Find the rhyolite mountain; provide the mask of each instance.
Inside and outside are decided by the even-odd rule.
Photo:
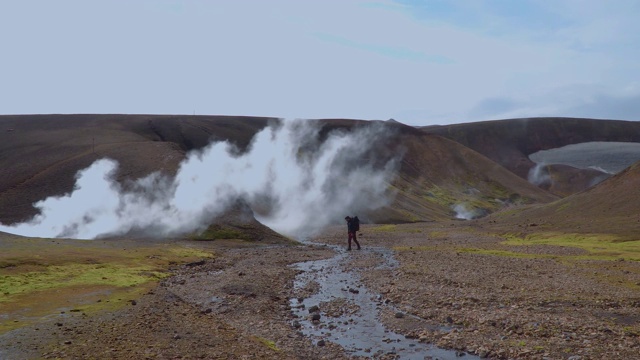
[[[383,165],[387,159],[401,156],[394,177],[387,190],[392,201],[388,206],[360,215],[369,222],[392,223],[480,217],[502,209],[520,206],[551,203],[561,198],[527,181],[525,176],[532,164],[527,155],[538,150],[556,147],[573,142],[598,140],[637,141],[627,122],[612,121],[608,126],[597,120],[575,125],[572,119],[532,121],[533,126],[520,121],[500,121],[442,127],[416,128],[393,121],[367,121],[344,119],[323,119],[318,121],[323,136],[332,131],[351,131],[354,127],[382,126],[389,134],[366,155]],[[73,189],[76,173],[101,157],[113,158],[121,164],[115,179],[122,181],[139,178],[158,170],[173,175],[188,151],[204,147],[212,141],[226,140],[236,144],[241,151],[247,147],[255,134],[278,119],[265,117],[142,115],[30,115],[0,116],[0,222],[7,224],[28,220],[38,212],[31,204],[48,196],[65,194]],[[541,136],[525,142],[532,135],[527,126],[532,126]],[[242,224],[230,220],[234,227],[231,232],[242,230]],[[566,135],[577,128],[582,129],[573,138]],[[224,225],[217,222],[210,233]],[[252,232],[258,226],[252,221]],[[589,134],[589,123],[594,134]]]
[[[539,151],[560,148],[567,145],[599,141],[610,142],[640,142],[640,121],[603,120],[579,118],[543,117],[539,118],[524,118],[435,126],[420,127],[422,131],[447,137],[488,157],[526,180],[535,164],[528,156]],[[578,169],[568,166],[549,164],[544,170],[551,179],[540,186],[559,196],[566,196],[586,189],[603,180],[609,175],[593,169]]]

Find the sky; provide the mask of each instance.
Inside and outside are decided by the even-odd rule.
[[[391,118],[410,125],[446,124],[518,117],[561,116],[640,120],[640,0],[459,0],[387,1],[327,0],[323,1],[247,0],[191,1],[149,0],[71,1],[0,0],[0,114],[102,113],[269,116],[291,118],[351,118],[386,120]]]

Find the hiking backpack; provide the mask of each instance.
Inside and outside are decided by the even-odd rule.
[[[359,220],[357,216],[355,216],[352,220],[352,226],[354,231],[359,231],[360,229],[359,224]]]

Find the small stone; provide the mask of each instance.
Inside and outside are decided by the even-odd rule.
[[[315,306],[312,306],[308,309],[309,313],[317,312],[319,311],[319,307],[317,305],[313,305]]]
[[[322,347],[326,345],[325,341],[323,340],[319,340],[316,345],[320,347]]]
[[[319,321],[321,317],[320,314],[316,313],[312,315],[311,320],[314,321]]]
[[[294,321],[292,324],[295,329],[296,327],[296,329],[301,327],[301,325],[298,321]]]
[[[395,314],[395,318],[403,318],[404,316],[405,315],[401,312],[396,312]]]

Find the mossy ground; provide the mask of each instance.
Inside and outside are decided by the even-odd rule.
[[[366,230],[369,231],[376,233],[377,232],[394,232],[415,233],[421,233],[422,231],[421,229],[405,227],[398,227],[397,225],[393,224],[384,224],[386,225],[381,225],[370,228]]]
[[[150,288],[159,280],[169,275],[168,268],[172,265],[214,256],[211,252],[187,246],[179,243],[143,241],[139,242],[122,240],[98,241],[35,239],[0,239],[0,314],[0,333],[25,325],[45,316],[68,311],[91,312],[116,308],[139,296]]]
[[[191,237],[194,240],[213,240],[228,239],[245,240],[249,240],[249,236],[244,232],[238,229],[232,227],[220,225],[212,225],[202,232],[203,233],[196,234]]]
[[[605,234],[582,234],[566,233],[544,232],[542,233],[535,233],[522,237],[511,235],[506,236],[507,240],[502,243],[506,245],[524,246],[533,245],[542,245],[572,247],[586,250],[587,254],[574,257],[576,258],[596,260],[618,260],[622,259],[636,261],[640,261],[640,239],[631,241],[613,235]]]
[[[585,234],[550,232],[540,232],[526,235],[509,233],[503,234],[483,234],[487,236],[492,236],[503,240],[495,242],[498,247],[487,248],[483,247],[442,245],[437,246],[429,245],[407,247],[402,245],[393,248],[398,251],[447,251],[518,258],[556,258],[566,260],[618,261],[623,260],[640,261],[640,240],[631,240],[608,234]],[[574,248],[583,250],[583,254],[575,255],[568,255],[560,252],[554,253],[554,247]],[[542,253],[533,253],[526,251],[528,246],[547,246],[549,251]],[[428,238],[445,239],[447,233],[440,231],[431,231]],[[401,229],[391,228],[387,226],[379,226],[377,231],[402,231]],[[474,232],[478,235],[484,235],[479,232]],[[524,251],[518,251],[520,247]]]

